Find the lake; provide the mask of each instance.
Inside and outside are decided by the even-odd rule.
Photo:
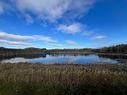
[[[37,63],[52,64],[72,64],[70,63],[75,64],[87,64],[92,63],[90,64],[95,63],[105,63],[112,64],[125,63],[127,62],[127,58],[126,54],[125,56],[110,56],[100,55],[94,54],[90,54],[88,55],[48,55],[37,57],[39,56],[35,57],[36,56],[32,57],[20,57],[16,56],[18,57],[1,58],[0,59],[0,63],[19,63],[24,62],[33,63]]]

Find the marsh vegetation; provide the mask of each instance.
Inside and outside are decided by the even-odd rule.
[[[66,64],[62,65],[54,64],[50,65],[42,64],[33,64],[21,63],[19,64],[0,64],[0,95],[126,95],[127,91],[127,65],[117,64],[118,65],[106,64],[92,64],[82,65]]]

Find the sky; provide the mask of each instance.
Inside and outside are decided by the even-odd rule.
[[[15,48],[23,48],[34,47],[51,49],[60,48],[97,48],[105,46],[108,46],[116,44],[126,44],[127,42],[127,0],[0,0],[0,47]]]

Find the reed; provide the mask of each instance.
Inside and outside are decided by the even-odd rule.
[[[61,65],[55,64],[49,65],[51,64],[36,64],[20,63],[18,64],[0,64],[0,95],[126,95],[127,93],[127,65],[117,64],[91,64],[81,65],[67,64]]]

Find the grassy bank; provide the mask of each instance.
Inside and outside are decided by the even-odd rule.
[[[58,64],[52,65],[36,64],[32,64],[22,63],[20,64],[0,64],[0,95],[126,95],[127,93],[127,65],[121,65],[101,64],[81,65],[73,65],[69,64],[63,65],[56,65]]]

